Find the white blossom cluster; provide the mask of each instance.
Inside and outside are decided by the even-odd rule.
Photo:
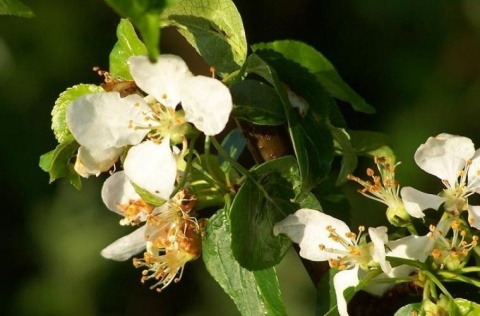
[[[474,234],[480,227],[480,206],[471,205],[467,199],[472,195],[480,192],[480,150],[475,150],[473,142],[469,138],[447,134],[441,134],[435,137],[431,137],[417,149],[414,157],[416,162],[421,169],[439,178],[446,188],[436,195],[424,193],[409,187],[400,188],[394,177],[395,167],[387,159],[381,158],[375,159],[381,176],[376,176],[374,170],[368,169],[367,174],[373,180],[364,181],[356,177],[349,176],[364,187],[360,192],[369,197],[387,205],[387,216],[391,223],[400,226],[406,226],[412,222],[412,218],[424,219],[426,209],[439,210],[442,205],[444,212],[437,225],[430,225],[428,234],[422,235],[413,234],[396,240],[388,240],[387,227],[368,228],[369,243],[362,233],[365,229],[361,226],[359,235],[352,233],[344,222],[321,212],[310,209],[301,209],[274,225],[274,235],[284,234],[300,246],[300,256],[313,261],[328,261],[331,267],[340,270],[333,278],[339,314],[343,316],[348,315],[347,304],[343,291],[349,287],[356,287],[368,272],[378,268],[380,273],[364,290],[380,296],[394,284],[385,282],[385,278],[398,279],[410,277],[416,268],[412,266],[402,265],[393,267],[387,257],[394,257],[424,262],[428,261],[440,269],[456,270],[466,264],[473,248],[477,246],[478,237]]]
[[[180,57],[172,55],[161,55],[156,63],[151,63],[146,56],[132,56],[128,61],[136,92],[125,96],[117,91],[93,93],[75,99],[67,109],[67,124],[76,141],[80,144],[75,163],[75,172],[84,177],[110,171],[110,176],[105,182],[102,189],[102,197],[106,206],[123,217],[121,225],[139,226],[134,232],[117,240],[101,252],[104,257],[116,260],[125,260],[145,250],[143,259],[134,259],[135,266],[145,268],[142,280],[154,279],[158,281],[152,286],[160,290],[178,278],[185,263],[198,257],[201,251],[200,228],[196,220],[190,213],[194,199],[184,188],[175,188],[181,176],[179,164],[188,148],[187,132],[195,128],[207,135],[219,134],[225,127],[232,109],[232,99],[228,88],[220,81],[211,77],[193,75],[186,64]],[[144,196],[150,197],[154,203],[145,200]],[[181,144],[181,151],[177,148],[174,144]]]

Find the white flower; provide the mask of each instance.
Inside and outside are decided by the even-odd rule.
[[[92,174],[97,175],[110,169],[123,151],[124,147],[128,145],[135,145],[141,142],[149,130],[133,128],[132,122],[142,122],[145,111],[149,111],[149,105],[138,95],[131,95],[121,98],[119,92],[106,92],[89,94],[76,99],[68,106],[66,115],[67,123],[71,132],[81,146],[79,149],[75,169],[81,176],[87,177]]]
[[[369,232],[372,243],[361,242],[361,232],[365,229],[361,226],[359,235],[352,233],[346,224],[342,221],[328,215],[312,209],[300,209],[283,220],[275,224],[273,229],[274,235],[285,234],[294,242],[300,245],[300,256],[313,261],[329,261],[330,266],[340,270],[333,278],[339,312],[341,316],[348,315],[347,303],[343,295],[344,290],[349,287],[358,285],[362,271],[378,265],[388,274],[392,268],[385,258],[385,244],[387,240],[386,227],[370,228]]]
[[[143,226],[132,233],[116,241],[102,251],[102,256],[116,260],[125,260],[144,249],[146,241],[161,234],[166,236],[169,230],[168,226],[175,222],[181,215],[181,210],[173,209],[166,203],[156,208],[145,202],[135,190],[133,183],[158,198],[167,201],[173,191],[176,178],[176,160],[171,151],[168,139],[160,144],[149,141],[145,141],[130,149],[124,163],[125,171],[116,172],[106,180],[102,189],[102,198],[107,208],[125,217],[119,222],[123,225],[137,225],[146,221],[147,225]]]
[[[392,158],[375,158],[375,162],[380,175],[376,175],[372,169],[367,168],[367,174],[372,180],[366,181],[349,174],[348,178],[357,182],[365,187],[358,192],[369,198],[387,205],[387,219],[398,226],[403,226],[404,222],[409,222],[409,216],[417,218],[422,218],[426,215],[422,212],[429,208],[437,209],[445,201],[442,198],[431,194],[427,194],[410,187],[405,187],[401,189],[399,184],[395,178],[395,171],[396,167],[399,163],[393,164]]]
[[[196,128],[208,135],[214,135],[220,133],[225,127],[233,106],[231,95],[227,87],[216,79],[203,76],[193,76],[189,70],[187,65],[179,56],[165,54],[160,55],[156,63],[151,63],[147,56],[134,56],[129,59],[130,71],[137,85],[144,91],[152,96],[163,105],[170,108],[175,109],[181,101],[185,114],[185,119],[194,124]]]
[[[471,226],[476,228],[480,228],[480,206],[471,206],[468,202],[468,197],[473,194],[480,192],[480,151],[475,149],[472,141],[465,137],[446,134],[441,134],[435,137],[430,137],[424,144],[420,145],[415,154],[415,160],[419,167],[425,171],[441,179],[446,188],[443,192],[441,197],[445,203],[445,209],[455,215],[457,215],[463,211],[468,211],[468,219]]]

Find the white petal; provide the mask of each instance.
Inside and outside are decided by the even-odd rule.
[[[228,121],[233,106],[232,99],[229,89],[218,80],[203,76],[196,76],[185,80],[182,91],[182,106],[185,111],[185,119],[194,124],[196,128],[208,135],[215,135],[221,132],[225,127]]]
[[[274,224],[273,231],[274,235],[283,234],[287,235],[293,242],[299,244],[300,248],[299,254],[304,258],[314,261],[324,261],[337,256],[329,252],[320,250],[319,245],[323,245],[327,248],[331,248],[341,250],[345,249],[338,243],[329,238],[330,232],[326,230],[328,226],[332,226],[341,237],[350,231],[348,227],[344,222],[318,211],[310,209],[300,209],[280,222]]]
[[[358,271],[359,269],[358,265],[353,268],[348,270],[344,270],[340,271],[334,276],[333,281],[336,296],[338,311],[341,316],[348,316],[347,303],[343,293],[348,287],[352,287],[358,285],[359,283]]]
[[[122,152],[124,148],[120,148],[94,149],[90,150],[83,146],[80,146],[79,151],[78,149],[77,157],[74,168],[77,173],[81,176],[87,178],[91,175],[95,175],[98,176],[101,172],[108,171],[118,159]]]
[[[117,205],[122,204],[126,204],[130,201],[134,200],[135,201],[141,200],[141,198],[136,192],[130,181],[126,176],[124,171],[120,171],[115,173],[106,180],[103,185],[101,193],[102,199],[104,203],[108,209],[117,213],[121,215],[125,215],[118,209]]]
[[[372,253],[372,257],[375,262],[379,263],[381,268],[384,273],[389,273],[392,268],[390,264],[385,257],[385,246],[388,242],[387,227],[382,226],[375,228],[369,228],[369,235],[372,241],[374,248]]]
[[[423,144],[418,148],[415,154],[415,160],[419,167],[431,174],[436,176],[442,180],[448,180],[451,186],[454,184],[458,176],[458,172],[464,167],[466,161],[472,158],[474,154],[474,144],[469,138],[447,134],[441,134],[435,137],[431,137]]]
[[[161,144],[150,141],[146,141],[132,147],[128,152],[124,162],[124,169],[127,176],[130,180],[141,188],[146,190],[152,194],[165,200],[169,199],[170,195],[173,191],[177,173],[176,164],[176,160],[172,153],[169,143],[169,139],[164,139]]]
[[[423,218],[425,215],[423,210],[429,209],[433,209],[438,210],[439,206],[444,202],[445,202],[445,198],[435,195],[422,192],[411,187],[403,187],[401,190],[401,194],[404,205],[407,213],[413,217],[418,218]]]
[[[390,250],[386,255],[388,256],[414,260],[418,260],[424,262],[433,248],[434,241],[430,240],[428,236],[418,236],[413,235],[402,238],[388,242],[387,246]]]
[[[174,108],[181,102],[181,88],[185,80],[192,75],[183,59],[178,56],[172,55],[164,54],[159,56],[157,63],[151,63],[147,56],[136,56],[130,57],[128,61],[131,73],[136,83],[142,90],[151,95],[161,103],[166,106]]]
[[[146,245],[146,241],[144,237],[145,225],[144,225],[131,233],[117,240],[105,248],[101,251],[101,255],[106,258],[119,261],[124,261],[137,254],[144,250]]]
[[[468,219],[470,226],[474,227],[475,228],[480,229],[480,206],[474,206],[470,205],[468,209]]]
[[[115,147],[119,148],[125,146],[139,143],[149,131],[146,129],[136,129],[132,127],[132,122],[142,124],[145,111],[150,111],[149,107],[143,99],[137,95],[130,95],[121,99],[119,92],[106,92],[104,93],[94,93],[83,96],[74,100],[67,109],[67,122],[71,131],[78,143],[92,150],[97,150]]]
[[[472,159],[471,164],[468,170],[468,188],[474,188],[477,193],[480,193],[480,149],[476,149],[474,156]]]

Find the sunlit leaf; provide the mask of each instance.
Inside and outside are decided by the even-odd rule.
[[[103,88],[92,84],[80,84],[69,88],[60,94],[56,101],[51,113],[52,115],[52,129],[56,138],[59,143],[63,143],[71,134],[66,121],[66,114],[67,108],[72,101],[81,96],[92,93],[100,92],[104,92]]]
[[[237,9],[231,0],[184,0],[179,2],[174,6],[165,10],[161,16],[162,20],[162,26],[175,26],[178,30],[197,51],[203,57],[207,64],[215,68],[222,76],[232,73],[240,68],[245,61],[247,54],[247,47],[245,33],[241,17]]]
[[[291,40],[281,40],[273,42],[257,44],[252,47],[255,52],[259,50],[273,50],[280,53],[286,58],[296,62],[300,64],[314,74],[318,80],[322,85],[331,95],[340,100],[350,103],[355,110],[366,113],[375,113],[374,108],[370,105],[349,86],[341,77],[331,62],[318,51],[303,42]]]
[[[216,213],[209,221],[206,229],[206,233],[202,243],[203,249],[202,256],[208,271],[235,303],[241,314],[246,316],[269,315],[286,315],[285,307],[283,303],[276,274],[274,268],[270,268],[258,271],[249,271],[241,266],[234,258],[231,247],[231,234],[229,224],[225,212],[222,210]]]
[[[49,173],[50,177],[50,183],[62,177],[67,177],[68,181],[76,188],[80,190],[81,188],[81,183],[79,175],[75,172],[71,159],[76,150],[78,149],[79,145],[75,140],[71,134],[53,150],[45,154],[40,157],[39,165],[44,171]]]
[[[132,79],[127,62],[129,57],[137,55],[143,55],[147,54],[147,50],[144,44],[138,37],[133,26],[128,19],[121,19],[121,20],[117,28],[117,36],[118,40],[111,52],[109,56],[110,66],[110,74],[114,77],[120,77],[124,79]]]
[[[18,0],[0,0],[0,15],[10,15],[28,18],[31,18],[35,16],[34,12],[27,6],[22,2]]]

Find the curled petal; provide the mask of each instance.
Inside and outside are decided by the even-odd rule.
[[[76,99],[71,103],[67,109],[67,122],[71,131],[78,143],[92,151],[111,148],[118,148],[139,143],[146,135],[149,131],[145,129],[135,129],[133,123],[143,123],[144,115],[146,111],[150,111],[149,107],[143,99],[137,95],[130,95],[121,99],[119,92],[106,92],[89,94]]]
[[[458,176],[458,172],[463,169],[467,160],[471,159],[473,156],[475,151],[473,142],[469,138],[447,134],[441,134],[435,137],[430,137],[424,144],[420,145],[416,152],[414,157],[416,162],[420,168],[429,173],[436,176],[442,180],[447,180],[453,186]]]
[[[186,79],[182,91],[182,106],[185,111],[185,119],[194,124],[196,128],[208,135],[215,135],[221,132],[225,127],[228,121],[233,106],[232,99],[229,89],[223,84],[219,80],[203,76],[197,76]]]
[[[161,103],[168,107],[175,108],[180,102],[182,98],[181,93],[181,88],[185,80],[192,75],[183,59],[175,55],[164,54],[159,56],[157,63],[151,63],[147,56],[132,56],[128,61],[131,73],[136,83],[142,90],[151,95]]]
[[[108,209],[117,213],[121,215],[125,215],[119,210],[118,205],[124,205],[132,201],[137,201],[141,199],[141,198],[136,192],[130,181],[126,176],[124,171],[120,171],[115,173],[106,180],[103,185],[101,193],[102,199],[104,203]]]
[[[347,303],[343,293],[349,287],[353,287],[359,285],[359,276],[358,278],[359,266],[357,265],[351,269],[343,270],[340,271],[334,276],[333,281],[336,296],[338,311],[341,316],[348,316]]]
[[[141,188],[146,190],[152,194],[164,200],[168,200],[173,190],[177,172],[177,165],[176,160],[171,150],[169,143],[169,139],[165,139],[159,144],[152,141],[146,141],[132,147],[128,152],[124,162],[124,167],[125,173],[130,180]]]
[[[329,252],[321,250],[320,245],[337,250],[344,250],[339,243],[330,238],[330,233],[327,227],[332,227],[339,236],[345,236],[350,231],[347,225],[342,221],[318,211],[310,209],[301,209],[274,225],[273,230],[274,235],[283,234],[287,235],[293,242],[299,244],[300,248],[299,254],[304,258],[314,261],[324,261],[337,256]]]
[[[474,206],[470,205],[468,208],[468,221],[470,225],[471,226],[477,229],[480,229],[480,206]]]
[[[101,251],[101,255],[106,258],[119,261],[124,261],[137,254],[144,250],[146,246],[146,241],[144,237],[145,225],[144,225],[131,233],[117,240],[105,248]]]
[[[411,187],[403,187],[401,190],[401,194],[404,205],[407,212],[410,216],[417,218],[423,218],[425,215],[423,211],[427,209],[433,209],[437,210],[444,201],[445,203],[445,198],[435,195],[422,192]]]
[[[379,263],[381,268],[384,273],[389,273],[392,268],[390,264],[385,257],[385,246],[388,242],[387,227],[382,226],[375,228],[369,228],[369,235],[371,239],[374,246],[372,254],[372,257],[375,262]]]
[[[121,148],[94,149],[90,150],[83,146],[80,146],[77,155],[77,157],[74,168],[77,173],[81,176],[87,178],[91,175],[95,175],[98,176],[102,172],[108,171],[118,159],[124,149]]]

